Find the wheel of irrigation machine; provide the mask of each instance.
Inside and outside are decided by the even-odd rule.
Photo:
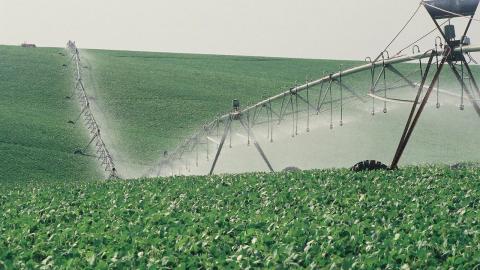
[[[369,171],[378,170],[388,170],[388,166],[384,164],[381,162],[374,160],[366,160],[359,162],[352,167],[351,170],[355,172]]]
[[[292,166],[288,166],[290,167],[285,167],[287,168],[283,169],[283,172],[299,172],[302,170],[297,167]]]

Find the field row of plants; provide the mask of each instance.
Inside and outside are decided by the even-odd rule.
[[[434,268],[473,269],[480,266],[480,173],[478,169],[467,167],[453,170],[447,167],[411,167],[396,171],[353,173],[347,170],[330,170],[277,174],[251,174],[205,177],[180,177],[150,180],[36,183],[6,185],[0,196],[0,269],[67,267],[72,268],[196,268],[246,268],[251,267],[274,268],[301,268],[414,269]]]

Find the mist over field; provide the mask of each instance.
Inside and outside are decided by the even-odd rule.
[[[412,105],[406,104],[387,103],[388,112],[383,114],[383,102],[378,100],[375,116],[371,115],[371,98],[362,103],[356,100],[344,104],[343,126],[340,126],[338,104],[335,105],[333,122],[334,128],[330,130],[330,112],[323,112],[319,115],[311,114],[310,119],[310,131],[307,133],[307,120],[306,107],[302,106],[303,113],[299,113],[298,129],[290,114],[280,125],[277,121],[273,124],[273,143],[270,139],[268,123],[259,124],[252,131],[276,171],[280,171],[291,166],[303,169],[326,168],[348,168],[360,161],[368,159],[381,161],[387,164],[391,162]],[[457,90],[452,90],[445,94],[439,93],[441,107],[437,110],[435,98],[428,104],[402,160],[400,165],[442,164],[451,164],[476,159],[478,143],[476,137],[480,129],[475,111],[467,100],[464,111],[459,110],[460,97],[451,96]],[[253,171],[269,171],[267,166],[253,145],[247,146],[248,135],[238,122],[234,122],[232,142],[230,149],[230,136],[228,137],[216,167],[215,173],[237,173]],[[212,161],[217,149],[215,142],[210,142],[209,157],[207,162],[206,145],[199,146],[199,167],[196,166],[196,151],[190,154],[188,160],[173,169],[165,168],[166,175],[182,173],[191,174],[207,174],[212,166]],[[405,94],[392,93],[397,98],[414,98],[416,91],[412,89],[405,89]],[[212,135],[216,142],[220,141],[223,130],[221,126],[219,136]],[[299,134],[292,137],[297,128]]]

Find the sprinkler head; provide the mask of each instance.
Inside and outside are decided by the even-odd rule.
[[[308,128],[307,127],[306,132],[310,132],[310,128]]]
[[[333,123],[330,124],[330,129],[333,129]]]
[[[373,117],[375,115],[375,111],[372,111],[371,114]]]
[[[462,112],[464,109],[464,105],[463,104],[459,106],[459,108]]]
[[[440,103],[437,103],[436,106],[437,109],[441,108],[440,107]]]
[[[387,108],[384,108],[383,111],[383,113],[387,113]]]
[[[340,126],[343,126],[343,121],[340,121]]]

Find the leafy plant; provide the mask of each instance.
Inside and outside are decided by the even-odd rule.
[[[99,268],[252,268],[351,268],[414,269],[431,267],[472,269],[479,264],[480,221],[478,216],[480,191],[478,170],[474,166],[453,170],[446,167],[427,167],[411,167],[398,171],[386,171],[355,173],[345,170],[306,171],[295,173],[226,175],[210,177],[180,177],[150,180],[111,181],[16,185],[8,184],[0,197],[0,262],[5,269],[44,267]]]

